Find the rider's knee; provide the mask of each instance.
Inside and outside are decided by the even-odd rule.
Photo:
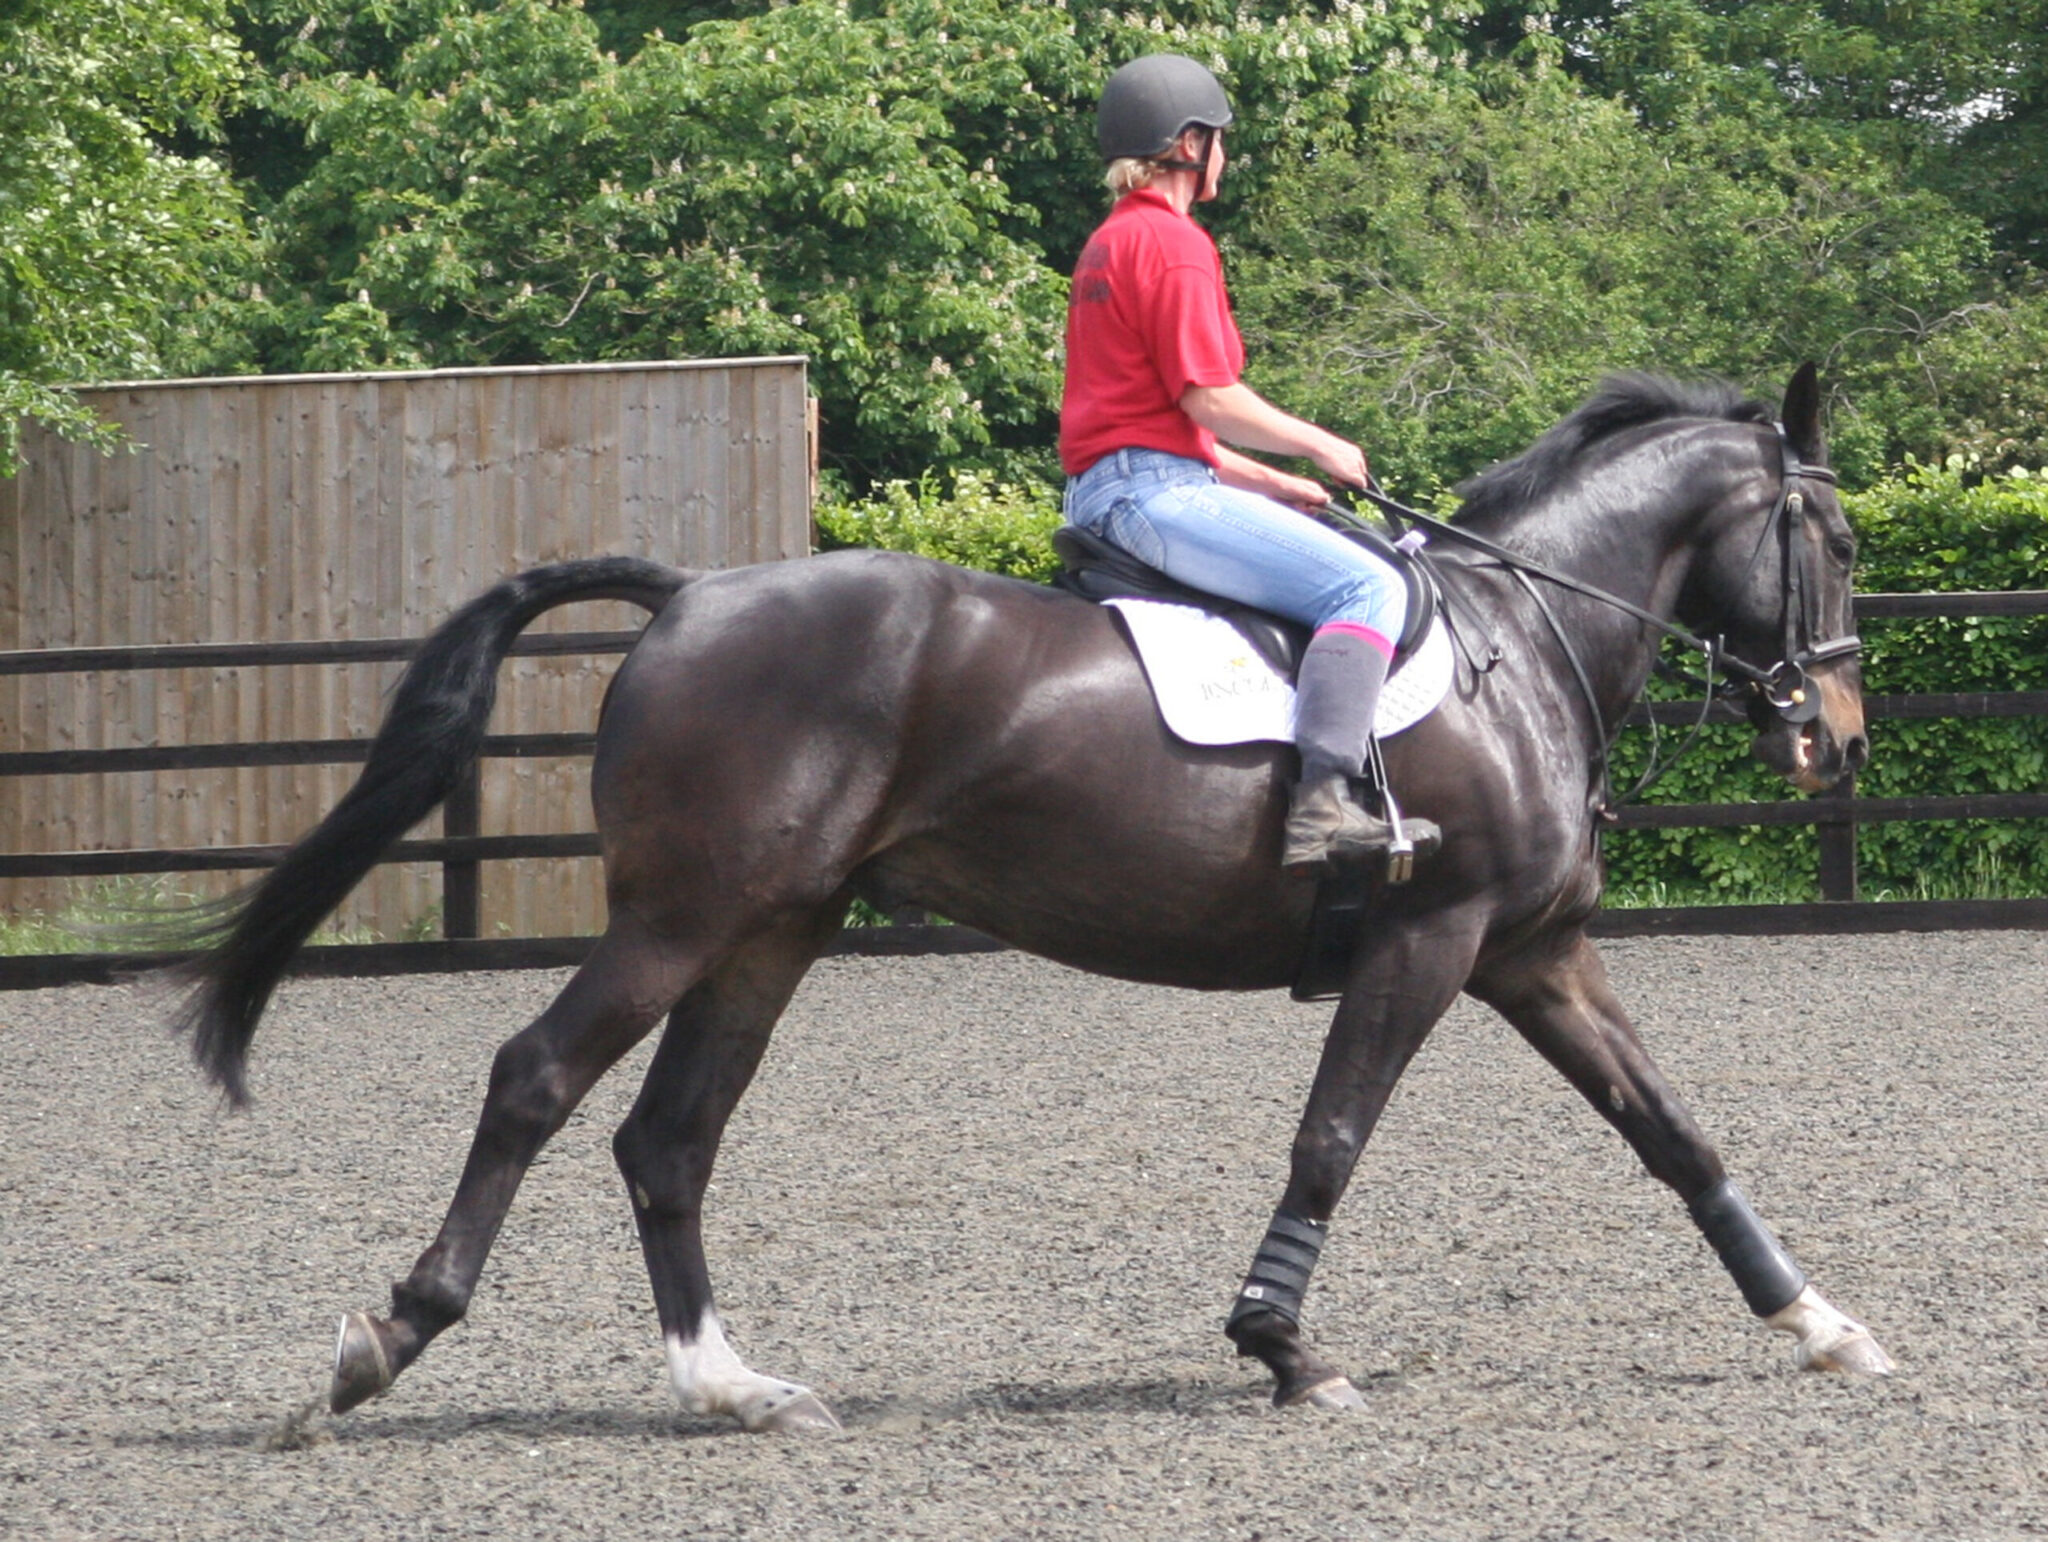
[[[1399,639],[1407,620],[1407,597],[1405,585],[1397,574],[1375,559],[1370,568],[1349,579],[1332,598],[1319,625],[1343,622],[1371,629],[1392,642]]]

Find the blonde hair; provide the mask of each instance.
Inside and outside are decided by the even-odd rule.
[[[1119,197],[1127,193],[1151,186],[1160,169],[1154,160],[1137,157],[1121,157],[1110,161],[1104,175],[1104,183],[1113,194]]]

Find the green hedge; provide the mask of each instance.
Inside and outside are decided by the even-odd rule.
[[[896,480],[877,486],[870,497],[852,501],[830,491],[821,501],[815,518],[825,548],[869,547],[912,552],[965,566],[1038,581],[1049,581],[1060,569],[1049,538],[1061,521],[1059,494],[1039,483],[1001,482],[974,471],[961,471],[947,483],[929,472],[915,484]]]
[[[2022,473],[1979,481],[1955,463],[1941,468],[1917,467],[1843,501],[1861,542],[1857,586],[1862,593],[2048,588],[2048,481]],[[1810,826],[1741,830],[1624,831],[1611,834],[1606,845],[1613,898],[1665,903],[1817,898],[1817,842]],[[1857,860],[1865,897],[1986,897],[2048,894],[2048,821],[1943,821],[1859,827]],[[1863,625],[1865,690],[1873,694],[2039,689],[2048,684],[2048,618],[1870,620]],[[2048,788],[2048,723],[2038,719],[1886,721],[1871,723],[1872,761],[1859,778],[1859,791],[1877,797],[2032,791]],[[1797,795],[1751,759],[1746,726],[1709,729],[1691,755],[1653,788],[1645,802],[1757,801]],[[1617,749],[1616,782],[1625,788],[1640,771],[1650,735],[1631,729]]]
[[[1981,480],[1959,464],[1917,468],[1843,500],[1862,540],[1857,586],[1864,593],[2048,588],[2048,479],[2020,472]],[[826,497],[817,518],[827,546],[880,546],[1042,581],[1058,569],[1049,540],[1060,519],[1057,492],[1041,483],[999,481],[965,471],[951,481],[890,482],[865,501]],[[1692,903],[1817,898],[1817,845],[1810,826],[1745,830],[1617,831],[1606,841],[1613,900],[1625,903]],[[1960,821],[1864,827],[1858,833],[1863,892],[1873,897],[1956,897],[2048,894],[2048,821]],[[1863,626],[1865,688],[1874,694],[2048,688],[2048,618],[1963,620],[1872,620]],[[2033,791],[2048,787],[2048,720],[1877,722],[1871,725],[1872,760],[1858,784],[1871,797]],[[1645,801],[1671,803],[1763,801],[1797,795],[1753,760],[1746,726],[1716,727],[1650,793]],[[1651,736],[1631,729],[1616,748],[1615,784],[1627,788],[1640,773]],[[1673,749],[1683,730],[1665,729],[1662,748]],[[1659,685],[1653,693],[1675,699],[1684,693]]]

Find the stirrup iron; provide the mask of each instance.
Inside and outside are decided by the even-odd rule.
[[[1365,771],[1379,798],[1389,832],[1389,840],[1386,853],[1385,880],[1389,885],[1405,884],[1413,878],[1415,864],[1415,844],[1406,832],[1384,762],[1378,736],[1369,737]]]

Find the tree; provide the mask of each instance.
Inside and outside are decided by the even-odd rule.
[[[1782,134],[1776,118],[1712,118],[1645,130],[1628,104],[1599,96],[1550,63],[1559,49],[1547,43],[1417,94],[1383,116],[1362,152],[1325,157],[1282,190],[1262,231],[1235,254],[1239,301],[1275,396],[1358,433],[1387,471],[1421,494],[1526,444],[1611,368],[1641,367],[1729,376],[1767,390],[1803,357],[1821,360],[1836,391],[1833,431],[1837,459],[1852,479],[1874,476],[1909,451],[1935,452],[1967,413],[1959,400],[1991,384],[1984,353],[2018,302],[1986,290],[1991,243],[1982,224],[1929,189],[1898,186],[1890,168],[1858,142]],[[1991,440],[2014,415],[1990,402],[1980,432]]]
[[[0,475],[13,472],[20,418],[38,419],[68,434],[106,439],[106,431],[61,387],[96,380],[157,375],[189,356],[221,303],[215,277],[241,260],[240,200],[220,167],[203,155],[169,150],[171,140],[204,141],[237,87],[242,67],[217,0],[26,0],[0,18],[0,258]]]
[[[1564,65],[1598,94],[1624,99],[1656,129],[1706,118],[1772,119],[1820,134],[1853,137],[1904,176],[1953,199],[1992,227],[2005,250],[2041,267],[2048,256],[2048,100],[2048,0],[1832,0],[1819,4],[1759,0],[1572,0],[1551,6],[1512,0],[1487,5],[1471,27],[1475,45],[1499,57],[1513,50],[1531,29],[1555,33]]]
[[[272,74],[238,142],[238,165],[275,195],[263,218],[272,275],[244,309],[245,336],[221,354],[223,367],[332,368],[802,352],[812,359],[829,458],[858,483],[968,461],[1046,460],[1059,384],[1065,269],[1102,209],[1092,142],[1094,96],[1114,63],[1146,49],[1177,47],[1215,62],[1240,96],[1243,186],[1347,140],[1393,54],[1401,71],[1428,63],[1426,14],[1415,0],[1313,9],[1191,0],[1148,21],[989,0],[805,0],[779,7],[678,5],[670,14],[701,17],[679,36],[649,36],[622,62],[604,50],[594,21],[572,5],[522,0],[480,10],[458,0],[415,0],[359,15],[326,0],[295,33],[275,11],[256,40]],[[620,5],[603,11],[614,34],[664,10]]]

